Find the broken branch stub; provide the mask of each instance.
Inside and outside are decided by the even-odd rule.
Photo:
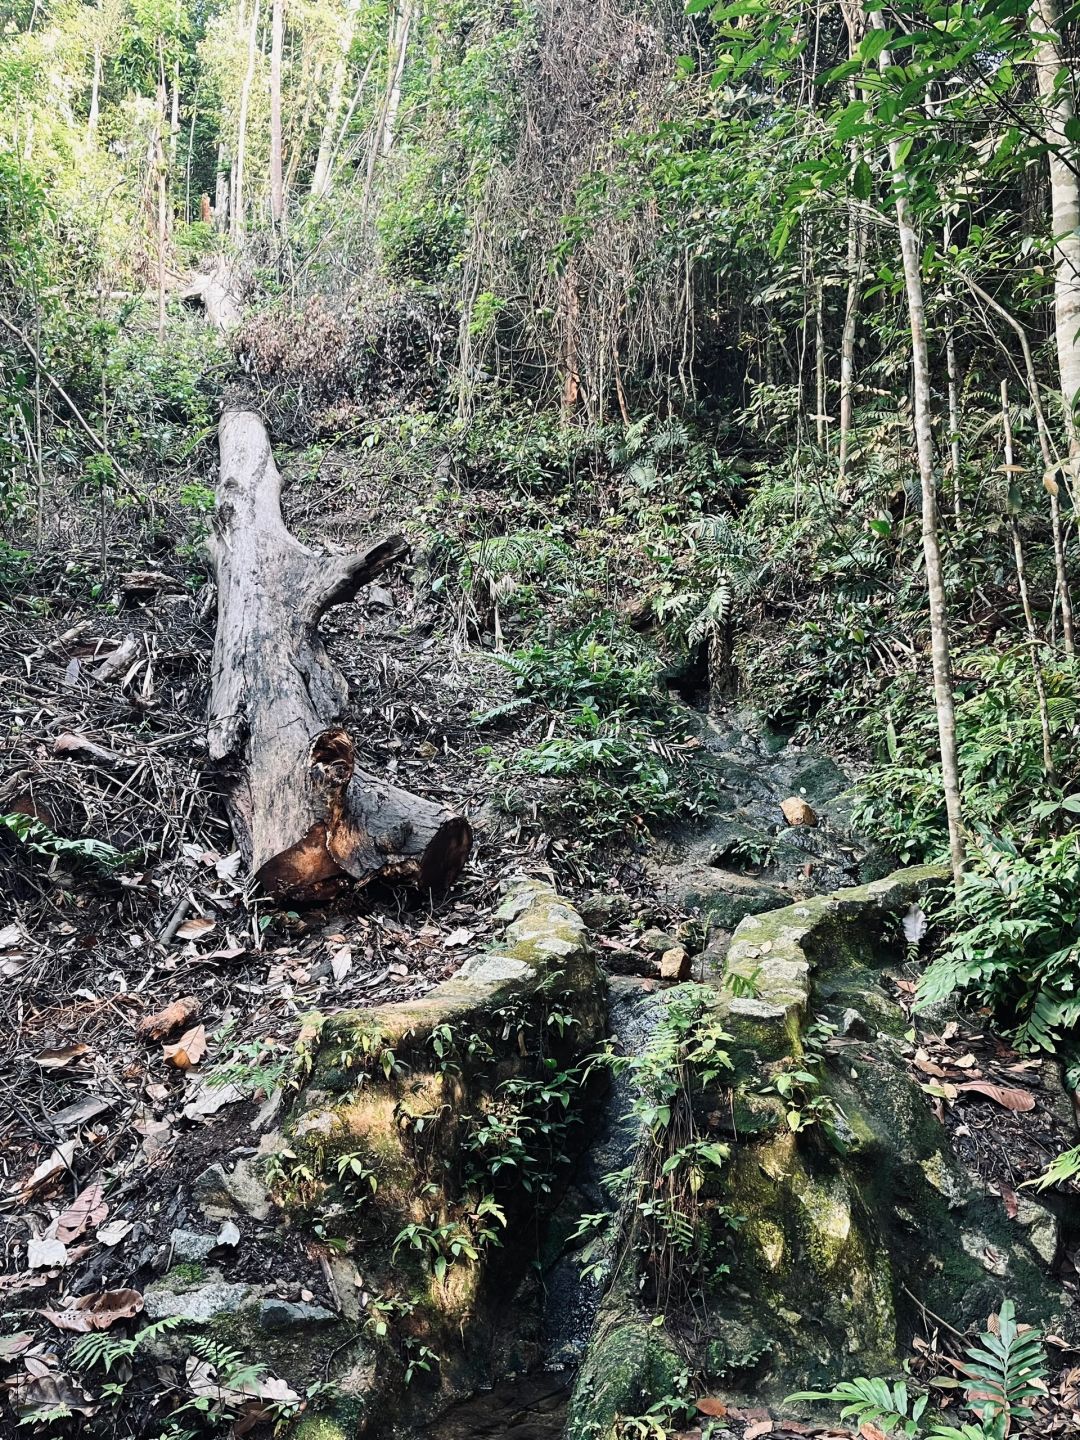
[[[353,738],[337,723],[348,703],[348,684],[329,658],[317,629],[328,607],[346,601],[409,550],[403,536],[393,534],[362,553],[340,557],[317,557],[288,531],[281,515],[279,474],[262,419],[252,411],[225,412],[219,427],[221,469],[210,549],[218,582],[218,607],[209,710],[208,752],[224,777],[228,807],[239,849],[255,878],[267,892],[303,897],[349,877],[362,885],[377,877],[412,882],[423,889],[442,890],[454,881],[469,854],[472,837],[468,821],[441,804],[407,792],[356,766]]]

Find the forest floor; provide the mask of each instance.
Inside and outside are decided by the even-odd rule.
[[[89,1405],[56,1348],[84,1328],[74,1298],[120,1291],[130,1305],[205,1225],[195,1181],[216,1163],[254,1157],[275,1135],[294,1050],[308,1015],[412,999],[449,976],[490,938],[499,883],[511,873],[553,874],[572,889],[619,898],[601,937],[606,955],[634,953],[647,927],[688,936],[694,927],[638,850],[593,854],[583,867],[529,818],[500,813],[488,757],[526,744],[539,722],[527,720],[479,740],[472,717],[509,697],[505,669],[465,644],[431,596],[399,572],[329,615],[322,630],[353,691],[349,726],[364,760],[413,790],[450,801],[481,822],[465,876],[438,905],[418,905],[393,892],[368,890],[335,909],[286,912],[247,898],[206,765],[203,724],[214,619],[211,592],[187,540],[155,549],[114,523],[103,581],[98,540],[70,521],[33,555],[32,577],[4,610],[1,808],[47,826],[25,840],[0,827],[5,903],[0,916],[3,1064],[0,1074],[0,1309],[10,1317],[0,1356],[16,1368],[2,1384],[24,1416],[60,1400],[87,1413]],[[943,1087],[979,1081],[1035,1094],[1031,1110],[1005,1109],[987,1094],[935,1100],[957,1146],[1013,1208],[1019,1187],[1072,1141],[1043,1091],[1045,1072],[992,1037],[956,1025],[922,1036],[911,1062],[921,1077]],[[398,527],[415,497],[364,488],[343,453],[314,476],[303,456],[287,464],[286,521],[301,538],[333,552]],[[269,1245],[273,1223],[256,1202],[214,1251],[230,1280],[267,1278],[283,1301],[337,1306],[324,1246],[294,1231]],[[1038,1434],[1080,1434],[1080,1369],[1064,1363]],[[782,1426],[763,1411],[726,1417],[732,1435],[847,1434],[827,1426]],[[936,1373],[956,1344],[930,1315],[912,1364],[917,1374]],[[185,1393],[186,1378],[161,1365],[142,1401]]]

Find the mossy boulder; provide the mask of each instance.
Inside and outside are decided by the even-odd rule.
[[[275,1199],[293,1221],[333,1241],[336,1289],[362,1295],[355,1323],[373,1344],[373,1362],[350,1435],[388,1435],[424,1421],[449,1403],[491,1382],[496,1367],[498,1316],[522,1284],[536,1253],[537,1224],[569,1180],[581,1089],[570,1072],[604,1037],[607,993],[579,915],[545,882],[519,877],[508,883],[496,917],[503,929],[492,949],[469,959],[455,976],[415,1002],[336,1014],[323,1024],[311,1052],[310,1077],[284,1127],[283,1146],[269,1167]],[[518,1316],[515,1355],[528,1363],[531,1328],[539,1331],[539,1300],[534,1317]]]
[[[1046,1268],[1054,1243],[1052,1216],[1038,1205],[1020,1224],[957,1158],[910,1070],[907,1019],[888,988],[886,971],[906,955],[901,919],[911,905],[948,882],[944,871],[925,867],[744,919],[732,939],[715,1004],[728,1032],[737,1078],[729,1106],[704,1096],[697,1118],[704,1138],[720,1129],[732,1151],[699,1215],[700,1254],[722,1256],[726,1270],[703,1282],[682,1315],[667,1314],[680,1335],[686,1363],[707,1376],[712,1389],[737,1403],[778,1405],[794,1390],[821,1388],[853,1374],[899,1374],[923,1308],[961,1330],[986,1318],[1009,1295],[1023,1320],[1077,1339],[1080,1329],[1074,1308]],[[614,1336],[652,1318],[640,1307],[647,1256],[629,1255],[603,1304],[579,1383],[593,1394]],[[633,1398],[639,1415],[665,1394],[647,1378],[651,1359],[642,1351],[636,1372],[611,1390]],[[819,1016],[853,1039],[832,1053],[811,1029]],[[585,1415],[589,1402],[583,1392],[571,1413]],[[633,1368],[633,1346],[617,1351]],[[579,1429],[581,1440],[608,1432]]]

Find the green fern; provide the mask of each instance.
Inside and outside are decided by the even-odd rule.
[[[967,1405],[980,1423],[956,1426],[934,1422],[928,1431],[920,1425],[928,1402],[928,1396],[911,1397],[904,1381],[890,1386],[885,1380],[862,1377],[840,1383],[828,1391],[805,1391],[788,1396],[787,1401],[827,1401],[841,1406],[840,1419],[853,1419],[858,1426],[875,1426],[885,1434],[925,1440],[1005,1440],[1019,1421],[1032,1420],[1031,1402],[1044,1393],[1045,1359],[1041,1332],[1032,1329],[1021,1332],[1016,1322],[1013,1301],[1005,1299],[996,1318],[996,1327],[981,1335],[977,1344],[969,1346],[959,1368],[964,1379],[934,1381],[939,1388],[963,1388]]]

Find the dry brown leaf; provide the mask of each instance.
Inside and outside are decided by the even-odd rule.
[[[23,1186],[20,1192],[20,1199],[26,1200],[47,1189],[70,1170],[74,1155],[76,1144],[75,1140],[70,1140],[52,1149],[47,1157],[37,1167]]]
[[[163,1040],[185,1027],[189,1027],[199,1017],[200,1007],[198,999],[192,996],[183,996],[172,1002],[162,1010],[141,1020],[137,1027],[137,1034],[140,1039],[151,1041]]]
[[[0,1360],[6,1361],[12,1359],[27,1349],[33,1343],[34,1337],[31,1332],[18,1332],[13,1334],[0,1337]]]
[[[695,1407],[699,1413],[712,1417],[720,1418],[727,1415],[728,1409],[727,1405],[716,1397],[704,1396],[695,1401]]]
[[[98,1229],[95,1238],[101,1243],[110,1247],[120,1243],[134,1227],[134,1222],[123,1220],[114,1220]]]
[[[89,1228],[101,1224],[107,1217],[109,1208],[103,1197],[101,1184],[92,1184],[82,1191],[71,1204],[56,1219],[51,1229],[58,1240],[66,1244],[82,1235]]]
[[[775,1428],[773,1420],[769,1419],[752,1424],[746,1428],[743,1434],[743,1440],[756,1440],[756,1437],[771,1434]]]
[[[178,928],[176,932],[176,938],[184,940],[192,940],[197,939],[207,934],[215,928],[215,921],[207,917],[193,917],[184,921]]]
[[[999,1182],[999,1188],[1007,1215],[1011,1219],[1016,1219],[1018,1212],[1018,1198],[1014,1189],[1004,1182]]]
[[[954,1088],[960,1092],[972,1092],[984,1095],[1010,1111],[1023,1113],[1033,1110],[1036,1104],[1036,1097],[1030,1092],[1022,1089],[997,1085],[986,1081],[972,1081],[959,1084]]]
[[[163,1054],[166,1061],[175,1068],[185,1070],[199,1063],[207,1051],[205,1026],[199,1025],[184,1033],[176,1044],[164,1046]]]
[[[66,1046],[55,1048],[48,1048],[41,1051],[35,1056],[35,1063],[43,1069],[58,1070],[67,1068],[75,1064],[90,1053],[89,1047],[85,1043],[76,1042]]]
[[[870,1422],[865,1422],[860,1426],[859,1435],[866,1440],[888,1440],[887,1435],[879,1428]]]
[[[106,1330],[119,1320],[130,1318],[143,1309],[143,1297],[141,1293],[128,1289],[96,1292],[81,1297],[69,1308],[62,1310],[42,1309],[39,1313],[52,1322],[57,1328],[77,1333]]]
[[[926,1058],[921,1058],[917,1055],[914,1062],[915,1066],[920,1072],[936,1078],[945,1078],[948,1072],[942,1067]]]
[[[12,1389],[12,1402],[22,1422],[63,1408],[87,1416],[94,1414],[97,1408],[90,1397],[69,1376],[47,1372],[20,1379]]]

